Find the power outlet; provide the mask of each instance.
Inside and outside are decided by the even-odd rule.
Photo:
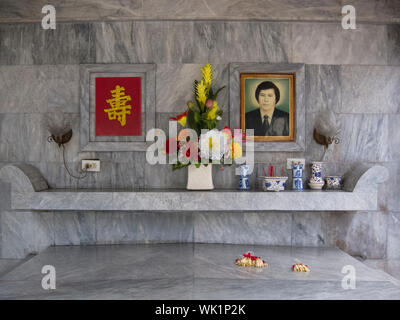
[[[303,164],[303,168],[305,168],[305,159],[300,159],[288,158],[287,161],[287,168],[288,170],[292,169],[293,162],[294,163],[299,163]]]
[[[82,160],[82,169],[83,171],[94,172],[99,172],[100,170],[100,160]]]

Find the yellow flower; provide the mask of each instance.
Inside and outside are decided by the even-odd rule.
[[[241,145],[237,142],[231,142],[229,148],[230,146],[231,156],[232,154],[232,159],[234,159],[238,158],[242,156],[242,149]]]
[[[210,64],[207,64],[201,69],[204,81],[204,83],[208,90],[209,90],[210,86],[211,86],[212,78],[212,68]]]
[[[215,120],[217,115],[216,114],[219,109],[218,106],[213,106],[210,110],[207,115],[207,120]]]
[[[199,103],[203,106],[204,106],[207,98],[206,93],[206,87],[203,80],[201,82],[197,83],[196,88],[197,97],[196,97]]]

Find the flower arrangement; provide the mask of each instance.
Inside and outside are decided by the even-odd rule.
[[[170,117],[170,119],[180,124],[183,128],[179,133],[177,137],[171,137],[166,141],[165,152],[170,155],[178,153],[178,158],[177,162],[173,164],[173,169],[181,168],[194,163],[198,168],[202,163],[206,166],[210,159],[214,163],[232,164],[232,160],[242,156],[242,150],[241,143],[243,136],[234,136],[231,130],[227,127],[220,131],[217,128],[219,122],[222,118],[223,111],[219,106],[216,100],[219,93],[226,87],[224,86],[214,91],[212,87],[213,75],[212,66],[208,63],[201,69],[202,75],[202,81],[194,81],[194,101],[187,101],[187,110],[176,117]],[[201,133],[203,129],[209,130],[205,133]],[[193,137],[193,131],[197,134]]]
[[[301,263],[297,263],[292,266],[292,270],[295,272],[310,272],[309,266],[307,265],[305,265]]]
[[[259,268],[266,267],[267,265],[267,263],[259,257],[251,255],[251,253],[249,252],[244,254],[243,253],[243,257],[239,259],[239,258],[235,260],[235,264],[239,266],[250,267],[255,267]]]

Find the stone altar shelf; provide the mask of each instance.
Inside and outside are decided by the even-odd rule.
[[[377,184],[385,181],[388,176],[387,168],[380,166],[369,167],[361,165],[347,174],[344,179],[344,189],[337,191],[317,191],[309,190],[301,192],[290,190],[279,192],[223,190],[203,191],[192,191],[172,189],[130,190],[62,189],[49,189],[45,180],[37,169],[29,165],[7,165],[0,170],[0,179],[11,185],[10,192],[10,210],[54,211],[59,210],[66,211],[70,210],[79,211],[218,211],[344,211],[377,210]]]
[[[0,258],[23,258],[29,254],[40,252],[50,246],[66,244],[95,244],[104,243],[109,244],[152,242],[196,242],[193,229],[201,221],[193,220],[178,212],[198,213],[249,212],[258,212],[262,214],[274,211],[282,212],[282,219],[272,220],[278,226],[287,226],[287,213],[301,211],[305,212],[312,211],[317,212],[370,211],[378,209],[378,184],[384,182],[388,177],[388,171],[385,167],[360,165],[344,176],[344,191],[306,191],[302,192],[290,191],[272,192],[254,191],[218,190],[211,191],[163,190],[67,190],[49,189],[48,184],[37,169],[27,164],[10,164],[0,169]],[[258,235],[257,241],[267,245],[272,241],[268,237],[264,239]],[[274,239],[272,243],[276,245],[288,245],[286,239],[278,241]],[[104,216],[110,217],[115,215],[115,220],[102,223]],[[221,243],[230,243],[229,237],[224,237]],[[126,215],[132,216],[132,221],[126,222]],[[154,212],[160,212],[160,217],[154,216]],[[140,211],[139,215],[131,214]]]

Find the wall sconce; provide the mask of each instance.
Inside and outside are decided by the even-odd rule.
[[[49,131],[50,135],[46,140],[50,143],[55,142],[62,150],[63,163],[66,170],[69,175],[73,178],[77,179],[81,179],[86,177],[87,173],[86,171],[79,176],[72,175],[68,167],[65,160],[65,146],[71,139],[73,135],[72,127],[69,121],[65,119],[63,113],[58,112],[53,114],[47,114],[44,120],[44,124],[48,131]]]
[[[339,144],[341,140],[337,137],[341,130],[341,125],[339,121],[334,113],[330,111],[326,111],[318,114],[315,123],[313,135],[315,141],[319,144],[324,146],[324,153],[322,159],[324,158],[329,145],[334,144],[332,143]]]

